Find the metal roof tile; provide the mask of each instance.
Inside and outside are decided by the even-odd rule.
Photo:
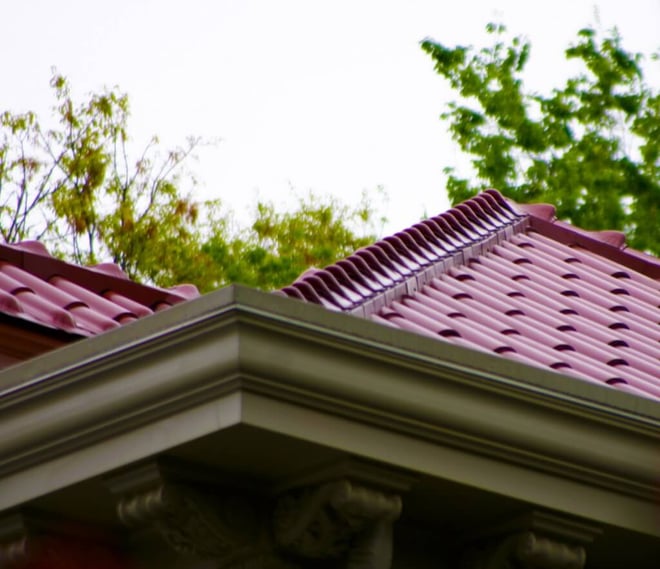
[[[188,285],[164,289],[139,284],[130,280],[116,265],[108,263],[91,267],[81,267],[53,258],[41,243],[33,240],[14,244],[0,244],[0,312],[15,318],[17,323],[22,320],[49,329],[59,330],[70,334],[71,341],[77,337],[94,335],[152,314],[156,307],[165,308],[199,294],[195,288]]]
[[[556,220],[554,206],[543,204],[521,205],[510,202],[494,190],[488,190],[448,211],[374,244],[304,280],[313,290],[318,279],[328,283],[330,274],[345,298],[350,299],[351,308],[341,308],[381,323],[530,364],[637,395],[660,398],[660,260],[626,248],[620,232],[589,232]],[[311,293],[303,296],[309,301],[323,303],[321,287],[315,293],[322,301],[314,300]],[[282,292],[298,298],[302,297],[287,286]]]

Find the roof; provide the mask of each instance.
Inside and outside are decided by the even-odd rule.
[[[377,242],[324,269],[307,271],[295,282],[278,293],[444,341],[487,352],[646,397],[660,398],[659,360],[660,356],[660,259],[626,248],[624,235],[615,231],[589,232],[556,220],[554,207],[543,204],[522,206],[509,201],[495,190],[489,190],[447,211]]]
[[[167,289],[144,285],[131,281],[116,264],[106,263],[90,267],[77,266],[52,257],[41,242],[25,241],[14,245],[0,244],[0,313],[23,322],[77,336],[92,336],[128,323],[199,295],[195,286],[183,285]]]

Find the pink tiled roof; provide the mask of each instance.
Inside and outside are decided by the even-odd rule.
[[[197,288],[187,285],[166,289],[142,285],[131,281],[115,264],[103,264],[92,267],[81,267],[53,258],[42,244],[32,241],[12,245],[0,244],[0,313],[51,329],[55,329],[79,336],[92,336],[138,319],[198,295]]]
[[[647,397],[660,398],[660,259],[627,248],[621,232],[589,232],[555,220],[552,205],[517,205],[506,200],[497,192],[491,189],[443,213],[378,242],[322,270],[310,270],[279,293],[364,317],[383,324],[438,338],[448,342],[494,354]]]

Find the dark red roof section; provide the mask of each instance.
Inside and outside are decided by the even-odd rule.
[[[117,327],[199,295],[195,286],[187,285],[166,289],[142,285],[132,281],[114,264],[103,264],[92,267],[83,267],[70,264],[52,257],[41,243],[27,241],[13,245],[0,244],[0,313],[51,329],[59,330],[78,336],[91,336]]]
[[[369,318],[377,322],[505,357],[646,397],[660,398],[660,259],[626,248],[623,234],[611,231],[589,232],[556,220],[554,207],[544,204],[523,206],[508,201],[492,189],[440,214],[365,248],[325,269],[307,271],[293,284],[280,290],[280,294]]]

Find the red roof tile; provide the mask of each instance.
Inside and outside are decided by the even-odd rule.
[[[194,286],[186,285],[166,289],[138,284],[132,281],[115,265],[106,263],[95,267],[81,267],[53,258],[40,242],[23,242],[14,245],[0,244],[0,312],[47,328],[60,330],[78,336],[91,336],[133,321],[161,309],[199,295]]]
[[[367,247],[325,269],[308,271],[278,293],[371,319],[381,323],[516,360],[647,397],[660,398],[660,259],[626,248],[624,236],[615,231],[589,232],[556,220],[554,207],[545,204],[519,205],[508,201],[491,189],[443,213]]]

